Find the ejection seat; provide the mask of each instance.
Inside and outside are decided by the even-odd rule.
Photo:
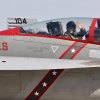
[[[49,35],[55,36],[59,36],[63,35],[63,29],[61,23],[62,22],[48,22],[47,24],[47,28]]]

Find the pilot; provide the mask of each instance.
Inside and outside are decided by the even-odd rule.
[[[66,30],[67,30],[64,35],[68,38],[72,39],[76,39],[76,35],[75,37],[76,31],[76,25],[73,21],[69,21],[66,25]]]
[[[78,39],[85,40],[86,40],[87,33],[86,29],[85,29],[80,21],[77,21],[76,26],[77,24],[78,29],[80,29],[79,33],[78,31],[77,34]]]
[[[83,36],[87,34],[86,29],[85,31],[85,27],[84,29],[82,23],[78,21],[75,25],[75,22],[71,21],[69,21],[66,25],[66,30],[67,30],[64,35],[68,38],[73,39],[82,39]],[[76,27],[79,28],[80,31],[78,32],[76,32]]]

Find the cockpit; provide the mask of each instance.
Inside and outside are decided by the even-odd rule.
[[[52,36],[66,38],[78,40],[82,40],[89,41],[89,40],[91,37],[92,35],[93,41],[98,42],[100,42],[100,19],[98,19],[97,18],[96,23],[93,24],[93,20],[95,19],[91,18],[63,18],[61,19],[49,20],[41,22],[39,22],[32,24],[21,27],[20,28],[20,32],[23,34],[35,34],[47,36]],[[93,31],[91,34],[91,30]]]

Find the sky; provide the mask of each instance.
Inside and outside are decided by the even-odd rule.
[[[24,17],[33,18],[37,18],[37,20],[42,21],[50,19],[60,18],[73,17],[100,17],[100,0],[0,0],[0,30],[3,30],[7,28],[7,18],[10,17]]]

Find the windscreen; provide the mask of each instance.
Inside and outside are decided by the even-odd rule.
[[[61,18],[63,19],[58,19],[45,21],[32,24],[26,26],[20,27],[20,32],[24,34],[38,34],[43,35],[54,36],[66,38],[75,39],[84,40],[88,40],[90,31],[90,28],[93,18]],[[99,23],[98,26],[100,26]]]

